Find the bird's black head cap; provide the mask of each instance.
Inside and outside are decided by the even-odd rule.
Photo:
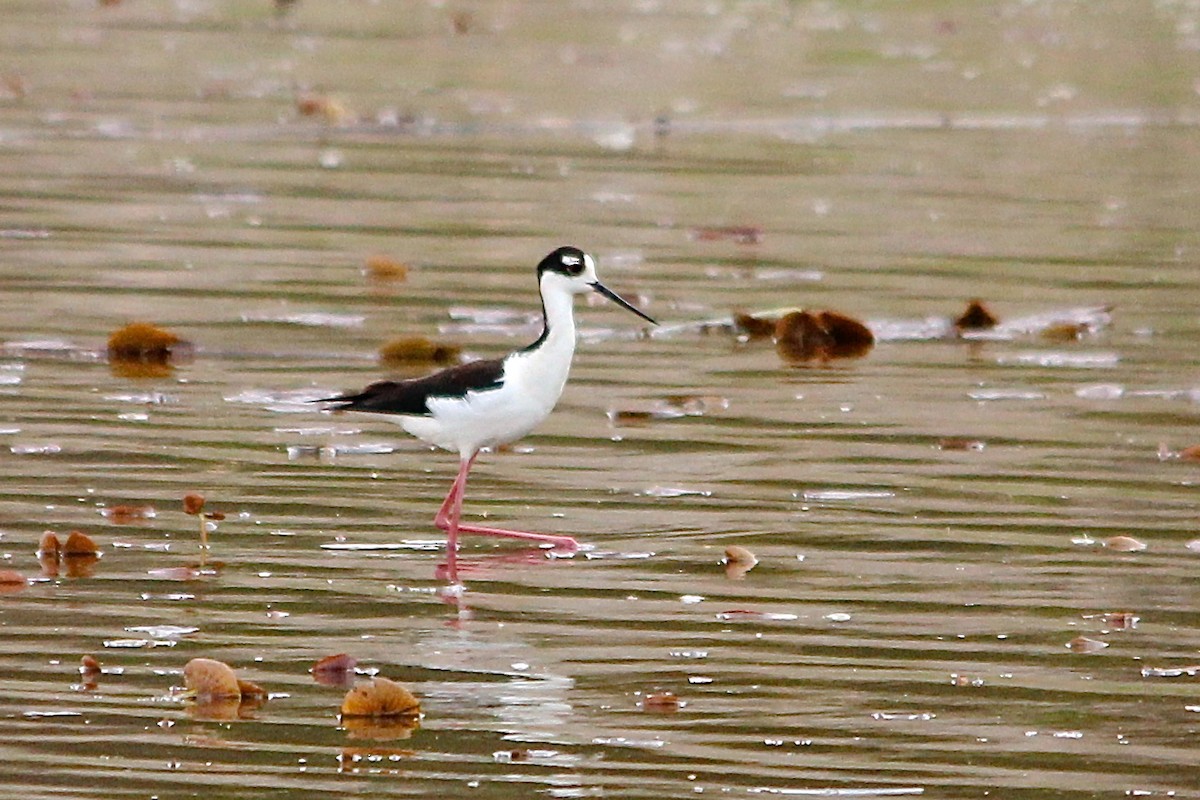
[[[583,272],[586,266],[586,254],[581,249],[571,246],[564,246],[556,249],[547,255],[538,265],[538,273],[539,279],[545,272],[555,272],[570,277],[577,277]]]

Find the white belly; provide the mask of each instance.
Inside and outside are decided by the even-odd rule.
[[[465,398],[435,397],[427,400],[430,416],[402,416],[396,420],[411,434],[433,445],[468,457],[484,447],[492,447],[514,441],[528,434],[550,414],[561,395],[567,379],[574,347],[574,331],[570,330],[570,337],[558,342],[554,336],[535,352],[514,354],[506,360],[503,382],[499,388],[478,392],[468,392]]]

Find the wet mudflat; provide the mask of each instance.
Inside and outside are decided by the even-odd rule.
[[[1200,797],[1194,742],[1200,720],[1196,422],[1200,322],[1197,10],[1184,6],[737,4],[294,5],[131,1],[8,4],[0,92],[0,569],[18,574],[0,596],[0,795],[23,798],[404,796],[551,797],[815,796]],[[580,302],[581,346],[560,408],[534,436],[478,461],[464,514],[475,521],[573,535],[586,546],[569,558],[490,539],[467,539],[458,593],[438,577],[442,538],[431,522],[457,465],[380,419],[322,414],[304,400],[432,366],[379,364],[378,348],[395,337],[423,337],[474,358],[496,356],[537,336],[535,263],[566,242],[595,254],[603,280],[665,323],[652,333],[610,304]],[[422,703],[420,725],[353,725],[337,716],[347,685],[314,681],[312,664],[337,652],[409,687]],[[851,359],[777,342],[776,320],[792,309],[833,310],[866,323],[874,345]],[[223,660],[270,694],[261,706],[212,709],[183,700],[184,665],[198,657]],[[130,321],[154,322],[193,344],[188,357],[136,369],[108,362],[108,335]],[[44,531],[90,535],[101,557],[37,557]],[[998,324],[955,328],[972,298],[981,298]],[[203,568],[192,492],[214,513]],[[732,325],[735,310],[768,319],[763,337]]]

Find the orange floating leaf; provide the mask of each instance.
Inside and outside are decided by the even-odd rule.
[[[677,696],[675,693],[668,691],[661,691],[648,694],[641,700],[640,704],[644,711],[663,713],[673,713],[677,711],[685,705]]]
[[[100,663],[93,655],[83,655],[80,660],[79,672],[84,675],[100,673],[101,669]]]
[[[434,342],[424,337],[415,336],[395,338],[385,343],[379,351],[379,360],[386,366],[404,366],[418,364],[450,364],[457,363],[461,356],[462,348],[458,345]]]
[[[133,322],[115,331],[110,335],[107,346],[108,359],[113,362],[142,362],[164,364],[192,353],[192,345],[177,335],[156,325],[140,322]]]
[[[726,546],[724,561],[726,576],[732,579],[740,579],[758,564],[758,560],[754,553],[747,548],[737,545]]]
[[[981,440],[962,437],[947,437],[939,440],[938,445],[939,449],[951,451],[981,451],[985,449],[986,443]]]
[[[251,681],[239,678],[236,683],[243,701],[264,700],[268,697],[268,692],[260,686]]]
[[[741,244],[757,244],[761,242],[763,237],[763,230],[756,226],[742,225],[735,226],[696,227],[692,229],[691,234],[692,238],[697,241],[731,241]]]
[[[191,515],[197,515],[201,513],[205,504],[206,500],[203,495],[196,493],[189,493],[183,497],[183,508],[186,514]]]
[[[966,310],[954,322],[954,327],[960,331],[977,330],[987,330],[996,327],[999,323],[999,319],[978,299],[974,299],[969,302]]]
[[[1140,617],[1130,612],[1110,612],[1101,615],[1101,617],[1108,626],[1115,630],[1131,630],[1135,629],[1140,621]]]
[[[1177,453],[1177,457],[1182,460],[1196,461],[1200,461],[1200,445],[1192,445],[1183,448]]]
[[[115,524],[122,525],[153,518],[157,515],[155,509],[148,505],[127,505],[122,504],[108,507],[101,510],[102,515]]]
[[[420,713],[420,704],[411,692],[399,683],[383,677],[376,677],[368,682],[361,682],[349,690],[343,700],[341,707],[341,717],[389,717],[414,716]]]
[[[5,594],[19,591],[25,588],[28,584],[26,578],[19,572],[12,570],[0,570],[0,594]]]
[[[185,687],[199,699],[213,699],[240,698],[242,693],[238,678],[232,667],[218,660],[205,658],[194,658],[185,665],[184,671]]]
[[[62,553],[62,548],[55,532],[47,530],[43,533],[39,543],[38,554],[40,558],[58,560]]]
[[[408,265],[384,255],[371,255],[365,261],[364,270],[368,278],[375,281],[386,282],[398,282],[406,280],[410,269]]]
[[[1084,636],[1078,636],[1068,642],[1065,646],[1073,652],[1087,654],[1091,654],[1096,653],[1108,647],[1108,643]]]
[[[354,668],[359,666],[359,659],[338,651],[338,654],[321,658],[308,670],[317,681],[323,683],[329,681],[339,684],[350,674],[354,674]]]
[[[73,531],[69,535],[61,550],[63,558],[88,557],[96,557],[99,552],[97,546],[89,536],[79,531]]]
[[[328,95],[313,93],[304,93],[296,97],[296,110],[301,116],[310,117],[322,117],[326,122],[336,125],[341,125],[352,121],[354,115],[337,99]]]
[[[1049,325],[1040,331],[1041,338],[1048,340],[1059,342],[1079,340],[1092,331],[1091,327],[1085,323],[1071,322],[1063,322]]]

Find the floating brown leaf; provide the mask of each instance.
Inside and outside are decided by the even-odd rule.
[[[674,692],[667,691],[648,693],[642,700],[640,704],[643,710],[661,713],[673,713],[677,711],[684,705]]]
[[[186,514],[191,515],[197,515],[201,513],[206,501],[203,495],[196,493],[189,493],[183,497],[183,508]]]
[[[784,315],[776,322],[774,334],[777,352],[784,361],[791,363],[861,357],[871,350],[875,341],[874,335],[866,325],[857,320],[837,312],[825,310],[816,312],[802,311],[792,311]]]
[[[113,523],[118,525],[122,525],[154,518],[156,514],[155,509],[148,505],[127,505],[123,504],[112,506],[102,509],[101,513]]]
[[[474,15],[469,12],[460,10],[455,12],[450,15],[451,29],[457,35],[465,35],[470,32],[474,24]]]
[[[459,362],[462,350],[458,345],[434,342],[424,337],[414,336],[393,339],[384,344],[379,351],[380,362],[387,366],[402,366],[418,364],[450,364]]]
[[[6,594],[19,591],[25,588],[28,584],[26,578],[20,573],[13,570],[0,570],[0,594]]]
[[[63,558],[88,557],[96,557],[99,552],[97,546],[89,536],[79,531],[73,531],[69,535],[61,550]]]
[[[83,655],[80,660],[79,672],[84,675],[93,674],[97,674],[101,672],[101,666],[99,661],[92,655]]]
[[[95,567],[99,560],[99,555],[84,553],[76,555],[64,555],[61,562],[67,577],[75,579],[80,578],[89,578],[94,575]]]
[[[1147,549],[1147,545],[1143,542],[1133,537],[1122,535],[1118,535],[1106,538],[1103,542],[1104,547],[1119,552],[1135,552],[1142,551]]]
[[[763,237],[763,231],[760,227],[744,225],[746,226],[732,226],[698,227],[692,229],[692,238],[697,241],[733,241],[739,244],[757,244],[761,242]]]
[[[962,437],[947,437],[939,440],[938,445],[939,449],[951,451],[981,451],[985,449],[986,443],[981,440]]]
[[[612,409],[607,412],[607,416],[611,423],[615,425],[629,426],[645,424],[660,418],[654,411],[648,410],[626,409]]]
[[[974,299],[969,302],[966,310],[954,322],[954,327],[960,331],[979,330],[986,330],[994,328],[999,323],[999,319],[978,299]]]
[[[858,320],[840,313],[826,310],[817,312],[818,323],[828,334],[832,340],[828,357],[833,358],[855,358],[863,356],[873,348],[875,341],[874,333],[863,323]]]
[[[726,546],[724,560],[726,576],[732,579],[740,579],[758,564],[758,560],[754,553],[747,548],[737,545]]]
[[[1140,617],[1130,612],[1109,612],[1100,616],[1108,626],[1115,630],[1131,630],[1135,629],[1140,621]]]
[[[823,329],[814,315],[807,311],[794,311],[786,314],[777,321],[774,334],[777,353],[786,362],[803,362],[827,359],[829,350],[833,344],[830,335]]]
[[[43,533],[39,543],[38,554],[40,558],[50,558],[57,562],[62,553],[62,548],[55,532],[47,530]]]
[[[767,338],[774,335],[776,327],[776,320],[755,316],[744,311],[734,310],[733,315],[733,322],[736,333],[746,336],[750,340]]]
[[[1096,653],[1108,647],[1108,643],[1084,636],[1078,636],[1068,642],[1065,646],[1073,652],[1087,654]]]
[[[1076,341],[1091,332],[1091,328],[1086,323],[1070,322],[1065,322],[1048,325],[1040,333],[1041,337],[1047,340],[1059,342]]]
[[[309,670],[318,682],[324,683],[328,682],[341,683],[349,675],[353,674],[358,660],[344,652],[320,658]]]
[[[1177,457],[1182,460],[1196,461],[1200,461],[1200,445],[1193,445],[1182,448],[1177,454]]]
[[[349,690],[343,700],[340,714],[344,717],[389,717],[414,716],[420,714],[420,706],[418,701],[407,688],[396,682],[383,677],[376,677],[368,682],[361,682]]]
[[[740,545],[731,545],[725,548],[725,563],[747,564],[754,565],[758,563],[758,559],[752,551]]]
[[[218,660],[206,658],[194,658],[185,665],[184,671],[185,687],[199,699],[210,699],[241,698],[242,692],[238,677],[232,667]]]
[[[364,270],[368,278],[375,281],[384,282],[398,282],[406,280],[410,269],[408,265],[384,255],[373,255],[365,259]]]
[[[237,686],[243,701],[264,700],[269,696],[267,691],[255,683],[251,681],[239,678],[237,681]]]
[[[339,100],[328,95],[315,93],[303,93],[297,96],[295,103],[298,114],[305,117],[320,117],[330,124],[340,125],[352,121],[353,115]]]
[[[190,343],[168,330],[152,324],[140,322],[133,322],[115,331],[109,337],[107,348],[108,359],[112,362],[142,362],[160,364],[166,364],[191,353],[192,347]]]

